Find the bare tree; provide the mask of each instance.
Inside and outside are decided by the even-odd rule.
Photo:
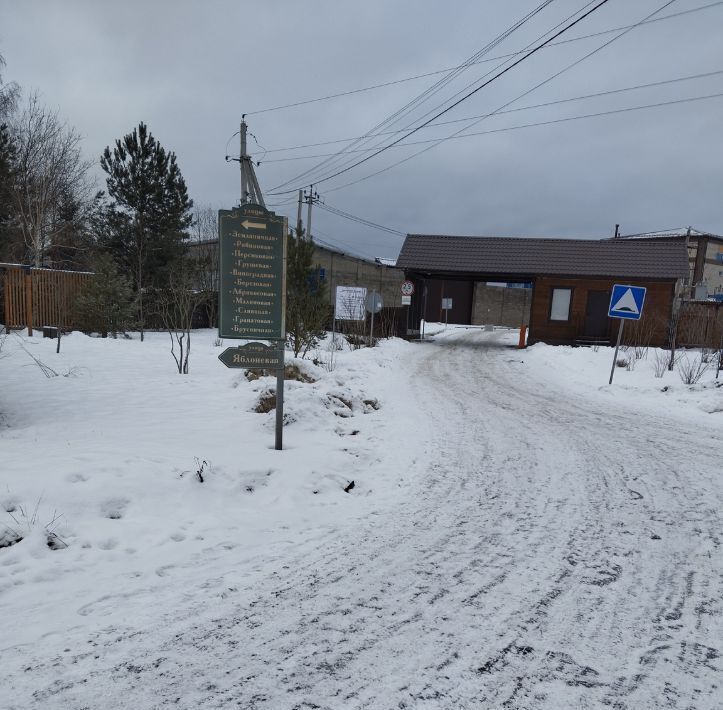
[[[218,257],[219,253],[218,232],[218,211],[210,205],[194,206],[193,217],[193,222],[191,230],[190,253],[196,262],[198,283],[197,288],[206,295],[203,305],[206,310],[209,325],[215,325],[217,321],[218,287]]]
[[[191,331],[195,312],[206,296],[196,286],[198,275],[195,261],[187,256],[178,260],[169,274],[168,285],[157,293],[156,303],[164,327],[171,339],[171,353],[175,361],[179,374],[188,374],[191,343]]]
[[[92,193],[92,185],[88,176],[92,162],[82,158],[80,147],[81,138],[77,131],[62,120],[57,112],[42,105],[37,94],[31,94],[23,110],[12,119],[11,126],[16,152],[13,183],[11,189],[15,217],[31,261],[37,267],[41,266],[55,239],[68,224],[62,217],[63,206],[70,198],[79,204],[89,204]]]
[[[0,72],[0,123],[14,111],[19,94],[19,87],[15,82],[3,83],[2,73]],[[5,61],[2,55],[0,55],[0,71],[5,66]]]

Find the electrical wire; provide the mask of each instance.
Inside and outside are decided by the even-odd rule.
[[[375,172],[333,188],[328,188],[327,192],[337,191],[374,177],[402,164],[430,150],[445,141],[452,138],[518,101],[588,59],[638,27],[645,22],[675,2],[677,0],[669,0],[635,24],[628,27],[612,38],[550,76],[546,79],[520,94],[513,99],[503,104],[493,111],[479,119],[469,126],[460,130],[445,138],[438,139],[437,142],[405,158]]]
[[[324,203],[318,203],[317,206],[323,210],[335,215],[364,225],[375,229],[400,236],[405,236],[406,233],[395,229],[378,224],[364,218],[359,217]]]
[[[692,101],[706,100],[716,98],[723,98],[723,92],[702,96],[676,100],[600,112],[574,117],[569,117],[536,123],[520,125],[456,136],[456,139],[514,130],[538,126],[550,125],[583,118],[590,118],[617,114],[649,108],[685,103]],[[336,215],[367,226],[398,236],[406,236],[405,232],[386,227],[335,208],[320,202],[317,206],[326,211]],[[433,141],[420,141],[420,143]]]
[[[362,254],[351,249],[346,245],[333,239],[321,231],[321,233],[324,237],[324,239],[319,238],[316,233],[312,236],[312,240],[318,244],[334,250],[334,251],[343,250],[343,253],[353,257],[361,259],[365,261],[370,261],[371,257],[363,255]]]
[[[441,140],[455,140],[528,128],[552,125],[572,121],[632,112],[640,110],[669,106],[723,97],[723,92],[642,105],[604,111],[531,123],[512,126],[464,134],[450,136]],[[440,139],[429,139],[405,144],[410,146],[434,143],[438,143]]]
[[[458,67],[449,67],[430,72],[372,85],[365,87],[336,93],[310,99],[302,100],[290,103],[247,112],[246,115],[254,115],[287,109],[347,96],[396,85],[449,72]],[[681,11],[646,21],[641,24],[649,24],[656,23],[705,10],[718,6],[723,5],[723,0]],[[565,39],[550,44],[546,48],[563,45],[597,37],[633,27],[638,25],[625,25],[577,37]],[[518,50],[515,52],[479,60],[473,64],[479,64],[511,58],[520,54],[525,50]]]
[[[480,77],[471,82],[450,97],[446,99],[444,103],[428,111],[420,117],[416,118],[413,122],[405,126],[403,130],[408,130],[413,128],[414,124],[425,119],[441,109],[444,104],[457,98],[464,95],[467,91],[503,67],[510,60],[506,60],[501,62]],[[522,53],[527,50],[547,36],[549,40],[555,38],[549,36],[578,14],[583,12],[589,7],[594,4],[595,0],[592,0],[585,5],[568,16],[527,45],[520,53]],[[319,182],[327,178],[332,177],[327,173],[322,173],[321,177],[316,177],[315,182]],[[354,156],[350,156],[342,165],[349,165],[351,169],[350,163],[355,160]],[[372,147],[375,149],[384,145],[384,139],[378,142]],[[417,126],[416,130],[422,129],[427,126],[427,122]],[[506,68],[510,69],[522,59]],[[451,110],[455,104],[444,110]],[[382,152],[388,148],[383,148]],[[478,87],[477,90],[484,87]],[[435,118],[430,119],[433,122]],[[339,165],[337,169],[343,166]],[[392,147],[395,143],[391,143]],[[377,133],[377,136],[381,134]]]
[[[378,131],[391,123],[395,122],[432,96],[440,91],[445,86],[462,73],[478,59],[488,53],[533,17],[551,4],[555,0],[545,0],[541,4],[495,38],[468,59],[402,107],[384,119],[360,138],[355,140],[348,146],[339,151],[337,156],[328,158],[321,163],[282,183],[271,189],[272,193],[291,183],[301,179],[343,157],[348,150],[365,141],[372,139]]]
[[[409,137],[438,118],[451,110],[481,90],[500,78],[505,74],[535,54],[546,45],[584,20],[610,1],[608,0],[600,0],[596,5],[568,24],[556,33],[486,81],[460,98],[450,105],[404,135],[373,153],[331,174],[314,181],[316,185],[339,176],[368,161]],[[676,0],[670,0],[669,5]],[[275,193],[272,189],[271,194]]]
[[[494,115],[503,115],[553,106],[567,103],[623,93],[636,90],[644,89],[715,76],[723,74],[723,70],[714,71],[632,86],[578,96],[509,109],[497,111]],[[270,163],[301,160],[317,158],[333,154],[329,153],[281,158],[272,158],[262,162]],[[473,116],[430,124],[427,128],[431,128],[471,121],[485,117],[489,114]],[[314,144],[269,150],[268,153],[297,150],[301,148],[321,146],[336,143],[340,141],[331,141]],[[421,143],[435,141],[417,141],[399,145],[394,147],[404,147],[408,145],[417,145]],[[372,149],[359,149],[352,152],[367,152]],[[395,131],[392,135],[403,131]],[[545,125],[544,124],[528,124],[530,125]],[[480,133],[473,133],[472,135],[480,135]],[[646,108],[646,105],[639,108]]]

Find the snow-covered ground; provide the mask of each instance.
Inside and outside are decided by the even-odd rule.
[[[384,342],[378,348],[337,352],[333,369],[303,361],[299,367],[316,382],[287,382],[284,451],[274,451],[274,414],[252,411],[275,379],[250,380],[220,364],[214,332],[195,332],[188,376],[175,373],[167,336],[105,340],[73,334],[60,343],[16,334],[6,338],[0,357],[0,540],[24,539],[0,551],[0,708],[292,708],[357,709],[519,708],[716,709],[723,707],[723,569],[721,505],[723,498],[723,389],[710,370],[696,386],[684,385],[675,371],[655,378],[651,353],[630,371],[618,367],[612,387],[607,385],[613,351],[544,347],[515,350],[516,332],[440,327],[429,343]],[[58,374],[47,378],[33,357]]]

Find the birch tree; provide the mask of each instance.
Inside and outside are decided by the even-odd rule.
[[[76,130],[61,119],[58,112],[45,107],[36,94],[31,94],[24,108],[12,118],[10,124],[15,153],[11,190],[14,218],[25,245],[28,260],[36,267],[42,266],[49,251],[67,224],[62,215],[63,206],[71,198],[78,204],[88,203],[92,194],[92,184],[89,179],[89,171],[93,162],[83,159],[81,151],[81,137]]]

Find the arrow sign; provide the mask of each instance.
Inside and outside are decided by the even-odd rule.
[[[257,342],[253,342],[237,347],[231,347],[224,350],[218,357],[228,368],[260,369],[276,370],[284,368],[284,353],[283,349]]]
[[[240,223],[242,228],[247,229],[253,229],[251,228],[257,229],[266,230],[266,224],[258,222],[252,222],[248,220],[244,220]]]

